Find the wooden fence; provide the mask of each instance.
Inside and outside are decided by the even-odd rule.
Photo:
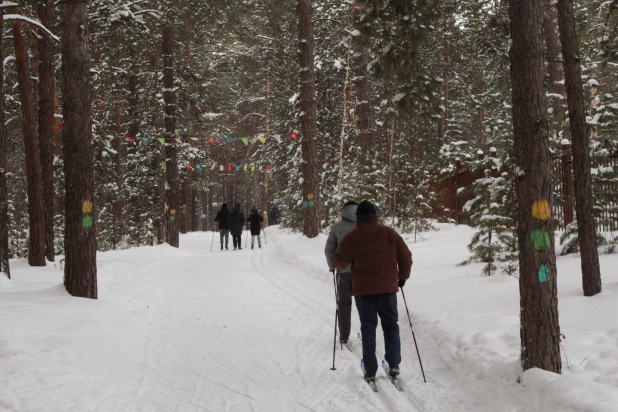
[[[476,180],[484,176],[484,171],[480,169],[472,172],[465,163],[457,162],[456,171],[441,176],[435,188],[438,195],[433,212],[431,217],[444,221],[449,221],[461,224],[469,224],[469,218],[468,213],[463,211],[463,206],[475,196],[469,191],[461,191],[468,187]],[[575,216],[572,162],[571,149],[570,145],[563,145],[560,153],[556,153],[552,158],[551,170],[554,189],[553,215],[556,220],[556,229],[562,230],[570,223],[574,221]],[[594,183],[593,192],[605,206],[598,214],[602,217],[597,220],[598,228],[602,231],[618,231],[618,198],[613,194],[618,192],[618,183],[612,182]],[[612,167],[614,171],[618,171],[618,150],[613,150],[608,156],[592,158],[591,165],[593,171],[603,167],[605,168]],[[484,155],[480,154],[478,159],[483,161]],[[494,152],[489,156],[495,156]]]

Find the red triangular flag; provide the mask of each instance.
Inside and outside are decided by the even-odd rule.
[[[291,138],[295,141],[298,141],[299,137],[298,133],[294,131],[290,133]]]

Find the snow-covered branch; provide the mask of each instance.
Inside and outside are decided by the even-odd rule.
[[[18,14],[8,14],[4,16],[4,20],[21,20],[38,27],[54,40],[57,42],[60,42],[60,39],[55,35],[39,21],[34,19],[29,18]],[[0,6],[4,6],[6,3],[0,4]]]

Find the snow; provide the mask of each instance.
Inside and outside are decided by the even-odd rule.
[[[406,94],[407,93],[399,93],[395,95],[393,99],[393,102],[398,102],[404,98]]]
[[[423,242],[413,243],[414,235],[403,235],[414,253],[414,270],[405,290],[428,383],[423,383],[403,303],[399,296],[400,325],[402,340],[402,378],[406,392],[398,393],[383,376],[378,377],[379,395],[369,391],[360,374],[361,343],[354,338],[352,352],[336,349],[336,371],[331,371],[334,305],[333,281],[322,256],[326,235],[311,239],[273,227],[266,228],[263,249],[223,252],[210,249],[213,232],[182,234],[180,249],[160,245],[98,254],[99,301],[69,297],[62,285],[62,273],[58,267],[31,268],[25,260],[11,260],[13,279],[0,278],[0,411],[152,411],[156,410],[191,411],[215,410],[248,411],[494,411],[614,411],[618,400],[618,328],[615,323],[618,288],[618,272],[609,270],[618,264],[618,255],[601,255],[604,292],[590,299],[582,295],[578,256],[558,257],[560,319],[564,350],[569,360],[562,376],[538,370],[522,373],[519,363],[519,292],[517,279],[506,275],[480,276],[482,264],[456,267],[470,255],[466,247],[473,232],[469,227],[439,224],[436,232],[422,233]],[[352,333],[359,331],[359,322],[353,308]]]
[[[570,145],[570,141],[567,139],[562,139],[561,141],[561,145]]]

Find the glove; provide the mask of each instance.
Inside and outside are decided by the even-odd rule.
[[[399,279],[398,282],[398,284],[399,288],[403,288],[406,282],[407,281],[403,279]]]
[[[334,274],[335,270],[336,269],[331,269],[328,271]]]

